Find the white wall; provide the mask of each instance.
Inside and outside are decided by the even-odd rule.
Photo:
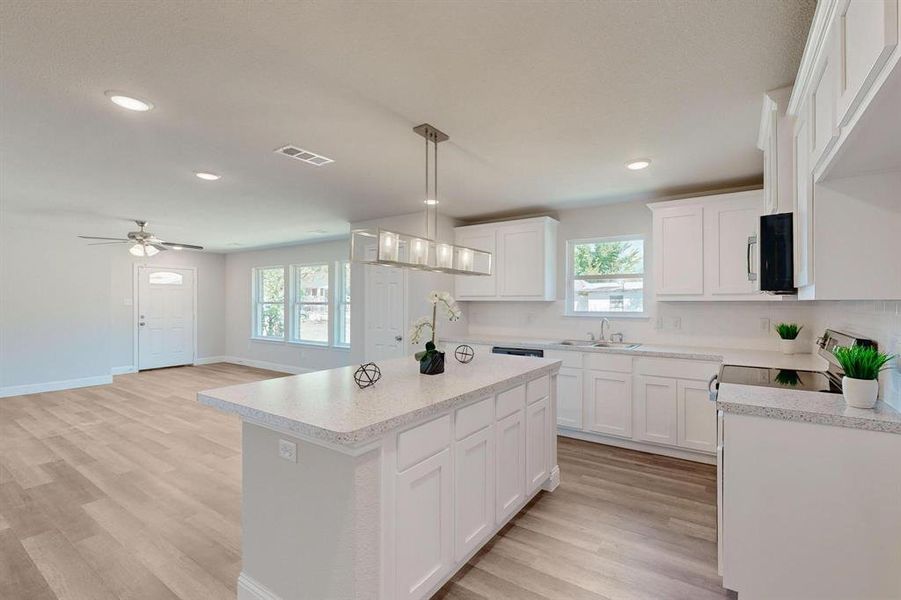
[[[319,347],[279,341],[251,340],[252,326],[252,271],[253,267],[321,262],[332,264],[336,261],[349,259],[349,243],[347,239],[296,245],[272,249],[227,254],[225,259],[226,283],[224,293],[226,300],[225,318],[222,323],[225,333],[225,355],[251,365],[282,369],[288,372],[299,372],[344,366],[351,363],[349,349]],[[352,312],[356,306],[357,298],[355,285],[352,278]],[[353,330],[350,343],[355,343]]]
[[[100,247],[88,247],[83,240],[22,221],[15,224],[4,217],[0,233],[0,396],[101,383],[109,380],[109,254]]]
[[[611,317],[611,331],[624,333],[626,340],[696,346],[712,346],[778,350],[778,339],[771,326],[781,321],[793,321],[805,325],[802,337],[812,346],[814,339],[827,327],[849,331],[876,339],[882,349],[890,353],[901,353],[901,301],[821,302],[655,302],[652,270],[651,213],[644,202],[629,202],[597,207],[561,211],[556,215],[560,221],[558,233],[558,300],[551,302],[466,302],[469,333],[536,337],[554,339],[575,338],[584,339],[587,332],[599,333],[599,318],[563,317],[565,289],[565,243],[570,239],[631,234],[646,235],[646,314],[644,318]],[[883,397],[901,407],[901,374],[896,370],[883,376]]]
[[[124,372],[135,367],[134,344],[135,327],[134,318],[134,265],[141,264],[152,266],[190,267],[196,268],[197,304],[197,346],[195,350],[196,360],[224,356],[226,347],[224,323],[226,319],[225,275],[226,256],[222,254],[191,251],[167,251],[150,258],[137,258],[127,252],[127,246],[102,246],[110,255],[109,283],[110,287],[109,307],[110,329],[110,364],[114,372]]]

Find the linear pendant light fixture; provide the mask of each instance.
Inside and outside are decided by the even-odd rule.
[[[437,173],[438,144],[449,139],[447,135],[429,124],[422,124],[412,129],[425,139],[425,196],[424,200],[425,224],[423,235],[412,235],[380,228],[353,230],[351,236],[351,260],[355,262],[461,275],[475,275],[486,276],[492,274],[492,256],[490,252],[439,241],[438,236],[438,196]],[[433,169],[430,174],[429,154],[431,148],[434,154]]]

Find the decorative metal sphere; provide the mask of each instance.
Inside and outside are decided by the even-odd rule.
[[[375,384],[381,377],[381,372],[379,367],[374,362],[370,362],[361,365],[354,373],[354,382],[362,389],[366,388]]]
[[[455,357],[459,362],[464,364],[468,363],[472,361],[474,357],[474,349],[470,346],[466,344],[461,344],[456,348],[454,353]]]

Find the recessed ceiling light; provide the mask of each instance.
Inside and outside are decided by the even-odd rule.
[[[651,161],[648,159],[638,159],[626,163],[626,167],[630,170],[641,170],[646,168],[650,165]]]
[[[213,173],[205,172],[195,172],[195,176],[199,178],[204,180],[211,181],[220,180],[221,176]]]
[[[423,201],[426,205],[430,206],[434,206],[438,204],[438,201],[435,199],[427,199]]]
[[[124,93],[112,90],[109,90],[104,93],[112,102],[121,107],[130,110],[140,112],[145,112],[151,110],[154,106],[151,102],[124,94]]]

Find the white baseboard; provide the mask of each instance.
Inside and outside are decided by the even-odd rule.
[[[716,464],[716,455],[708,453],[664,446],[651,443],[638,442],[604,435],[558,427],[558,436],[566,437],[639,451],[708,464]]]
[[[207,357],[196,358],[193,363],[195,365],[203,365],[224,362],[229,362],[229,357],[225,356],[213,356]]]
[[[223,356],[221,360],[213,362],[225,362],[285,373],[294,374],[299,374],[311,372],[315,369],[307,368],[291,365],[280,364],[266,361],[262,361],[231,356]]]
[[[119,375],[133,373],[137,373],[137,368],[133,365],[124,365],[126,366],[111,367],[111,375]]]
[[[269,589],[242,571],[239,576],[237,583],[237,600],[280,600],[282,599]]]
[[[97,376],[82,378],[39,383],[4,387],[0,389],[0,398],[38,393],[102,385],[108,384],[112,383],[112,375]]]

